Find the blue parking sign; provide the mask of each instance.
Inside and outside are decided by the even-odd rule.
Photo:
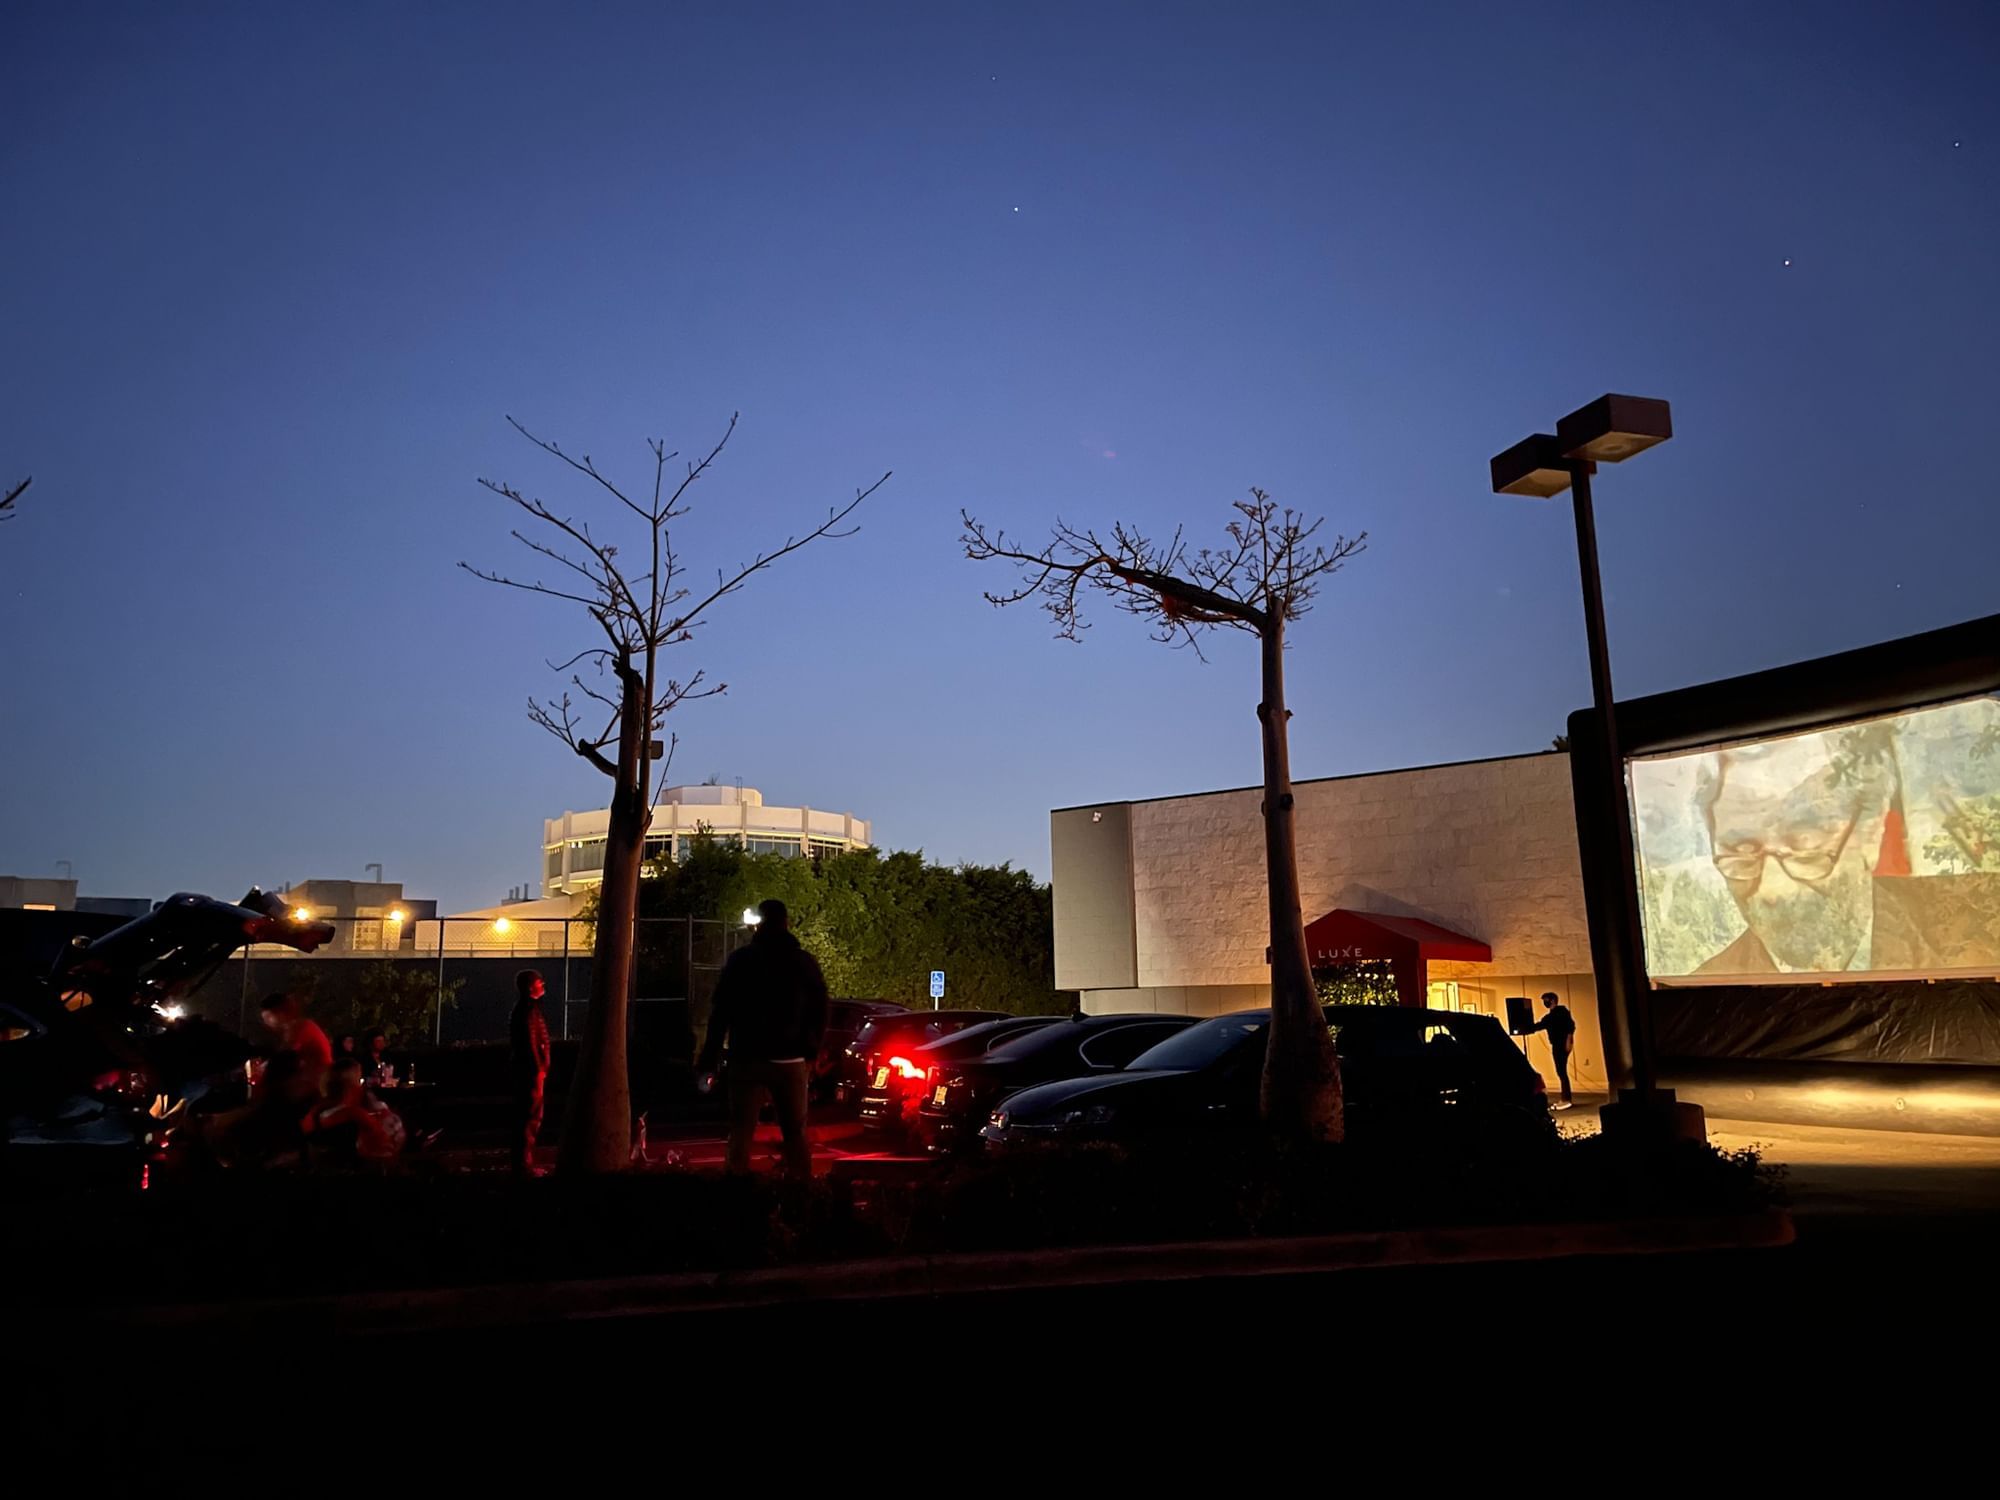
[[[930,971],[930,997],[934,1000],[941,1000],[945,994],[945,972],[941,970]]]

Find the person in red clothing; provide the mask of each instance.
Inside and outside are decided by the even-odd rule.
[[[322,1104],[306,1117],[307,1132],[315,1146],[314,1154],[332,1166],[392,1166],[403,1151],[407,1135],[401,1118],[367,1089],[359,1059],[344,1056],[328,1072]]]
[[[516,975],[517,1000],[510,1019],[510,1071],[512,1164],[516,1174],[527,1175],[533,1170],[533,1152],[544,1114],[545,1084],[551,1056],[550,1034],[540,1002],[546,990],[542,974],[526,968]]]
[[[296,1054],[299,1063],[295,1086],[300,1093],[302,1107],[317,1096],[333,1058],[333,1048],[325,1032],[304,1013],[301,999],[296,993],[278,992],[267,996],[261,1006],[263,1022],[279,1036],[279,1050]]]

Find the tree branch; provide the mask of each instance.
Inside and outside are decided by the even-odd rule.
[[[864,489],[858,490],[853,500],[838,508],[830,509],[827,519],[810,532],[798,537],[788,537],[783,545],[768,553],[760,554],[731,577],[718,574],[718,586],[691,608],[681,613],[661,634],[661,644],[684,636],[688,629],[711,604],[740,588],[749,577],[817,539],[852,536],[859,528],[842,531],[835,529],[891,477],[892,470]]]
[[[12,509],[19,498],[32,484],[32,475],[10,488],[0,500],[0,521],[14,519],[16,513]]]
[[[1011,563],[1021,575],[1018,588],[984,592],[988,601],[1003,608],[1039,596],[1061,639],[1078,640],[1083,629],[1081,594],[1087,588],[1107,597],[1115,608],[1153,622],[1156,639],[1200,651],[1199,633],[1224,626],[1264,635],[1276,621],[1296,619],[1308,610],[1318,582],[1364,548],[1366,533],[1325,546],[1309,545],[1322,522],[1279,510],[1263,491],[1252,489],[1249,500],[1234,503],[1239,517],[1226,525],[1227,544],[1191,553],[1180,529],[1162,544],[1119,522],[1108,537],[1056,520],[1047,543],[1038,549],[1019,546],[964,511],[962,540],[968,559]]]

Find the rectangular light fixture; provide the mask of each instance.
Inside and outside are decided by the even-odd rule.
[[[1534,434],[1491,460],[1492,487],[1495,493],[1551,498],[1565,491],[1571,484],[1571,474],[1555,436],[1550,434]]]
[[[1669,404],[1666,400],[1607,394],[1561,419],[1557,426],[1557,445],[1563,456],[1607,463],[1620,462],[1673,436]]]

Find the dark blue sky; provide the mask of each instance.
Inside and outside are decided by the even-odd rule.
[[[1035,611],[994,612],[956,542],[960,506],[1028,534],[1054,516],[1214,531],[1249,484],[1372,540],[1293,637],[1294,767],[1302,777],[1541,748],[1588,693],[1567,508],[1490,496],[1487,457],[1606,388],[1671,398],[1678,437],[1599,485],[1612,646],[1620,691],[1646,692],[1936,626],[1995,609],[2000,527],[1990,436],[2000,404],[2000,24],[1991,5],[1513,5],[91,6],[10,4],[0,16],[0,480],[35,475],[23,516],[0,529],[0,674],[7,722],[0,872],[45,873],[67,858],[90,893],[151,895],[386,869],[456,907],[536,877],[541,817],[600,803],[602,780],[525,721],[521,704],[592,629],[569,610],[474,583],[455,562],[511,563],[510,519],[474,478],[497,475],[580,510],[596,501],[506,428],[507,412],[636,479],[653,434],[690,448],[744,418],[684,540],[702,568],[732,563],[892,467],[858,537],[812,549],[725,606],[692,656],[731,690],[681,716],[682,770],[873,818],[884,843],[1046,870],[1050,806],[1247,783],[1258,775],[1253,644],[1222,638],[1206,667],[1103,611],[1082,648],[1054,641]]]

